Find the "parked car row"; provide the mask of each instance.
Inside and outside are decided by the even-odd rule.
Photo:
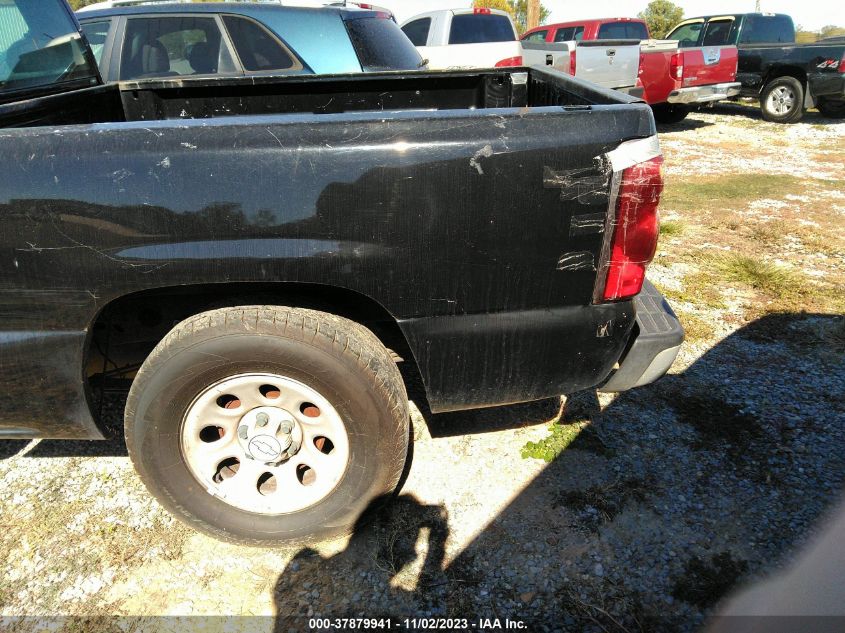
[[[837,42],[797,45],[793,21],[788,15],[755,13],[698,17],[685,20],[670,32],[665,40],[653,40],[644,20],[632,18],[613,18],[556,23],[529,30],[521,37],[522,52],[515,46],[515,30],[506,12],[487,9],[436,10],[405,21],[402,28],[433,69],[520,65],[546,65],[604,86],[641,96],[651,105],[658,122],[680,122],[693,107],[741,96],[759,99],[765,120],[787,123],[798,121],[808,107],[817,107],[824,116],[845,117],[845,43]]]
[[[347,2],[342,12],[327,10],[340,3],[303,0],[284,4],[311,5],[311,9],[262,3],[190,4],[112,0],[80,10],[79,17],[105,80],[112,81],[172,76],[291,74],[339,74],[386,70],[458,70],[541,65],[648,101],[659,123],[680,122],[695,107],[742,96],[759,99],[765,120],[788,123],[799,120],[807,108],[817,107],[824,116],[845,117],[845,44],[837,42],[797,45],[791,17],[778,14],[735,14],[684,19],[664,40],[653,40],[643,19],[613,18],[556,23],[529,30],[520,39],[508,13],[491,8],[468,8],[432,11],[413,17],[398,27],[392,13],[369,4]]]
[[[695,47],[679,51],[679,42],[672,40],[652,40],[645,21],[628,18],[609,18],[554,24],[528,31],[523,37],[523,45],[529,48],[538,46],[537,42],[543,40],[548,45],[565,42],[564,38],[570,38],[582,45],[587,42],[636,43],[637,62],[634,66],[634,77],[644,99],[653,106],[655,117],[660,123],[678,122],[686,116],[691,107],[728,98],[739,94],[740,84],[736,81],[737,47]],[[588,75],[578,73],[578,64],[571,64],[570,73],[589,79]],[[617,57],[621,47],[616,46]]]

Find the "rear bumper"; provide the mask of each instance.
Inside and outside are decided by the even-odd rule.
[[[707,103],[721,100],[740,95],[741,85],[739,82],[731,82],[725,83],[691,87],[674,90],[670,93],[667,100],[669,103],[684,104],[694,104]]]
[[[635,299],[636,323],[630,346],[620,362],[619,367],[599,390],[603,392],[619,392],[650,384],[665,374],[671,366],[677,356],[684,338],[684,330],[668,303],[662,295],[650,282],[646,281],[640,295]]]

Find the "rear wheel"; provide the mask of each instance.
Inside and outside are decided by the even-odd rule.
[[[298,544],[332,538],[348,533],[369,504],[395,490],[407,456],[409,432],[407,398],[401,377],[387,350],[370,331],[351,321],[317,311],[277,307],[246,307],[216,310],[195,316],[176,326],[145,361],[131,389],[126,407],[125,428],[129,453],[144,483],[167,509],[194,528],[223,540],[256,545]]]
[[[824,97],[820,97],[818,100],[817,107],[820,113],[825,117],[838,119],[845,118],[845,100],[834,100]]]
[[[804,111],[804,91],[801,82],[790,76],[783,76],[770,81],[765,87],[761,95],[761,108],[763,118],[768,121],[780,123],[796,123],[802,118]]]
[[[686,106],[674,104],[661,104],[653,106],[653,110],[655,121],[660,124],[671,124],[678,123],[685,119],[690,112],[690,108]]]

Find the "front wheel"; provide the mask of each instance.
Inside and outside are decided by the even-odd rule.
[[[804,90],[800,81],[790,76],[783,76],[770,81],[765,87],[761,95],[761,105],[762,115],[765,120],[778,123],[797,123],[804,115]]]
[[[131,388],[125,412],[125,433],[130,456],[146,486],[169,511],[189,525],[221,540],[254,545],[300,544],[329,539],[348,533],[370,504],[392,492],[400,479],[407,453],[409,435],[407,398],[402,378],[388,351],[370,331],[351,321],[313,310],[277,307],[246,307],[215,310],[197,315],[177,325],[146,359]]]
[[[820,97],[817,104],[817,108],[822,115],[829,118],[841,119],[845,117],[845,100],[834,100],[824,97]]]
[[[673,124],[683,121],[690,112],[690,108],[686,106],[674,104],[661,104],[653,106],[653,110],[655,121],[659,124]]]

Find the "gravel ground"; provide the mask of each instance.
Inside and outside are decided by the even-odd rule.
[[[170,518],[147,494],[131,468],[122,442],[0,442],[0,563],[0,613],[4,616],[89,616],[84,630],[112,630],[118,614],[125,629],[191,630],[197,621],[145,619],[157,615],[264,615],[265,619],[228,623],[228,629],[300,630],[307,624],[302,615],[498,617],[523,620],[532,630],[637,631],[696,631],[718,600],[737,584],[760,577],[783,565],[839,496],[845,479],[845,327],[837,297],[845,294],[845,249],[840,237],[792,239],[791,229],[747,246],[749,251],[805,276],[797,299],[755,283],[711,283],[719,301],[689,291],[690,277],[748,241],[746,232],[780,221],[823,230],[843,225],[845,126],[809,114],[803,123],[784,127],[766,123],[742,106],[722,106],[660,131],[666,159],[667,193],[698,178],[753,174],[799,177],[802,188],[736,201],[727,221],[722,204],[689,210],[664,204],[664,217],[684,228],[664,238],[650,276],[670,295],[691,335],[670,375],[656,384],[617,397],[589,394],[491,410],[432,416],[412,384],[416,439],[412,463],[400,497],[358,530],[352,539],[305,550],[261,550],[221,544],[190,531]],[[35,619],[8,620],[0,626],[22,631],[38,630]],[[121,402],[118,397],[107,404],[113,430],[119,429]],[[552,451],[551,463],[532,457],[531,441]]]

